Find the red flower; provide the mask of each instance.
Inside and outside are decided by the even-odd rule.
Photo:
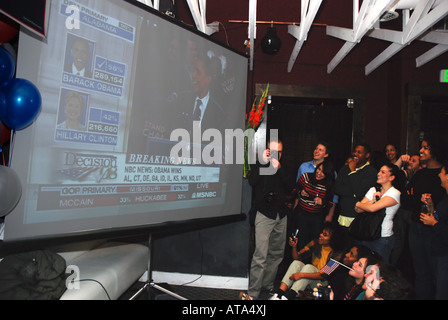
[[[246,122],[247,120],[246,129],[251,128],[255,130],[256,130],[262,121],[263,117],[263,111],[268,91],[269,85],[269,83],[266,88],[262,93],[262,95],[260,101],[258,105],[256,105],[256,98],[252,106],[252,108],[249,114],[249,118],[247,114],[246,115]]]

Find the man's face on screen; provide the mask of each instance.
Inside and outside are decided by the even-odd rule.
[[[86,67],[89,55],[89,47],[87,42],[80,40],[76,40],[73,44],[71,52],[73,57],[73,61],[77,69],[80,70],[84,69]]]
[[[198,97],[203,98],[207,94],[211,80],[211,76],[207,74],[204,64],[201,60],[197,59],[196,59],[194,64],[193,81],[194,90],[198,96]]]

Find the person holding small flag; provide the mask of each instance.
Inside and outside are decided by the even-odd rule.
[[[361,245],[354,245],[350,250],[346,252],[342,259],[338,261],[333,261],[333,259],[329,259],[330,266],[327,264],[321,271],[325,269],[331,271],[328,277],[328,282],[331,289],[333,293],[332,300],[343,300],[345,296],[356,283],[356,278],[352,276],[354,270],[352,265],[361,258],[373,256],[372,250],[365,246]],[[336,267],[331,268],[331,263],[333,263]]]
[[[289,243],[292,248],[292,253],[294,260],[290,265],[286,273],[283,278],[279,288],[269,300],[292,300],[296,299],[300,290],[304,290],[307,286],[316,287],[318,283],[326,284],[326,279],[328,275],[325,270],[329,271],[334,267],[330,266],[326,267],[331,258],[337,260],[340,256],[335,248],[337,248],[336,234],[337,230],[332,223],[328,222],[324,224],[323,229],[318,238],[312,241],[299,251],[297,251],[297,238],[290,238]],[[310,258],[311,263],[307,264],[303,262]],[[326,268],[322,271],[325,266]]]

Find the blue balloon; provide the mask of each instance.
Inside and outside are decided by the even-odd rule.
[[[0,46],[0,85],[13,78],[15,71],[15,64],[12,56],[11,55],[4,47]]]
[[[16,130],[20,130],[31,124],[38,114],[41,108],[41,96],[39,90],[34,85],[34,84],[27,80],[18,78],[12,78],[0,87],[0,118],[7,127]]]

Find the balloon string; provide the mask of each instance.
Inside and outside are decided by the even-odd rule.
[[[11,131],[10,143],[9,158],[8,163],[8,167],[11,167],[11,161],[14,147],[15,135],[16,130],[14,129],[12,130]]]

